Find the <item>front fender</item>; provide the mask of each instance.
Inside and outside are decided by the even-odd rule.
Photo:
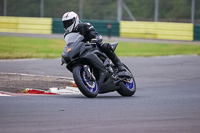
[[[100,58],[96,55],[102,55],[102,53],[101,52],[97,50],[92,50],[94,51],[91,51],[83,55],[81,58],[86,59],[89,63],[91,65],[95,68],[103,72],[104,70],[105,72],[106,68],[104,65],[102,60],[100,60]]]

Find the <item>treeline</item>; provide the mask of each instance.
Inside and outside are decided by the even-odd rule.
[[[191,14],[191,0],[159,0],[159,21],[169,21],[190,22]],[[109,20],[117,20],[117,0],[83,0],[83,10],[82,15],[83,19],[88,19]],[[7,0],[7,16],[15,16],[36,17],[40,17],[40,0]],[[69,11],[74,11],[79,13],[79,0],[44,0],[44,17],[60,18],[64,12]],[[154,0],[124,0],[124,2],[128,7],[131,12],[136,19],[136,20],[153,21],[154,19]],[[195,0],[195,15],[196,23],[200,18],[200,0]],[[125,10],[123,10],[122,20],[131,20]],[[0,0],[0,15],[3,16],[4,0]]]

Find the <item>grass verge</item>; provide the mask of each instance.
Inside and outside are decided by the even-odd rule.
[[[18,37],[14,37],[0,36],[0,59],[8,59],[29,58],[57,58],[61,57],[62,52],[65,45],[64,39],[50,39],[36,38]],[[119,56],[157,56],[178,55],[183,55],[200,54],[200,45],[190,44],[178,44],[167,44],[151,43],[147,43],[125,42],[119,42],[118,49],[117,47],[116,54]]]
[[[116,51],[117,55],[122,56],[157,56],[161,56],[178,55],[199,55],[200,53],[200,45],[194,44],[189,44],[189,41],[188,44],[172,44],[154,43],[145,43],[127,42],[121,42],[119,46]]]

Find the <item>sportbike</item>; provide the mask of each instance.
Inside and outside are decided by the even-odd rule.
[[[73,77],[76,84],[79,89],[85,97],[93,98],[97,96],[99,94],[116,91],[122,96],[133,96],[136,91],[136,85],[133,74],[132,74],[128,67],[124,64],[123,64],[126,69],[124,72],[118,72],[117,68],[105,54],[97,47],[96,42],[84,43],[83,41],[84,37],[78,33],[70,33],[65,36],[66,47],[65,45],[62,55],[62,65],[66,63],[66,68],[73,73]],[[111,46],[114,51],[119,43],[111,43]],[[124,74],[127,70],[130,72],[129,75]]]

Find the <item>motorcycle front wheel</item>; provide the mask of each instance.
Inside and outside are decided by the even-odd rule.
[[[99,88],[96,80],[92,79],[94,80],[91,80],[87,78],[86,77],[86,72],[84,70],[83,66],[76,66],[73,70],[73,74],[74,80],[77,86],[82,93],[84,95],[89,98],[95,98],[98,94]]]

